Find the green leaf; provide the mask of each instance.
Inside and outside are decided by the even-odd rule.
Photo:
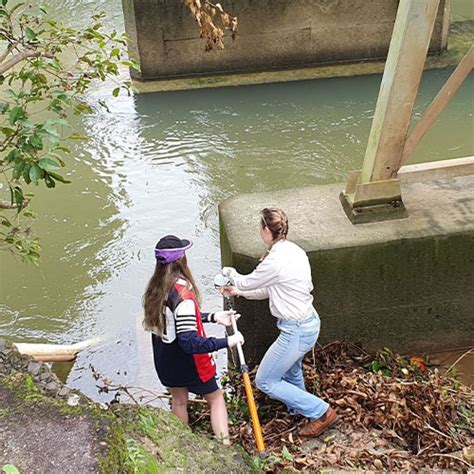
[[[19,179],[22,174],[24,168],[26,164],[26,162],[24,161],[20,161],[17,163],[16,164],[12,174],[13,175],[13,179]]]
[[[29,172],[29,176],[32,182],[34,182],[36,185],[38,182],[38,180],[42,178],[43,173],[41,169],[37,164],[33,164],[30,169]]]
[[[112,94],[115,98],[116,97],[119,95],[120,91],[120,87],[115,88],[112,92]]]
[[[43,142],[41,138],[41,137],[36,134],[34,134],[30,139],[30,143],[33,148],[40,150],[43,148]]]
[[[71,153],[71,149],[65,146],[58,146],[53,149],[56,151],[60,151],[65,154]],[[64,166],[64,161],[57,156],[56,157],[62,166]]]
[[[135,65],[132,61],[128,60],[123,60],[121,63],[122,65],[127,66],[134,69]]]
[[[12,126],[19,120],[25,117],[24,113],[24,109],[20,106],[16,106],[10,111],[9,116],[9,122]]]
[[[15,131],[14,129],[7,127],[3,127],[1,130],[2,133],[7,137],[11,136]]]
[[[29,173],[31,166],[30,164],[25,162],[24,165],[22,172],[23,177],[26,183],[29,184],[31,183],[31,179]]]
[[[72,182],[67,180],[64,177],[56,173],[49,171],[48,174],[57,181],[58,181],[65,184],[69,184]]]
[[[0,113],[4,113],[8,110],[9,106],[9,103],[4,101],[0,101]]]
[[[290,453],[286,446],[284,446],[281,451],[282,457],[284,460],[292,462],[294,459],[293,455]]]
[[[18,149],[14,148],[8,154],[5,159],[7,162],[11,162],[17,159],[20,154]]]
[[[10,188],[12,196],[12,203],[16,203],[17,207],[17,213],[20,213],[23,204],[24,198],[23,192],[21,188],[18,186],[13,187],[15,188]]]
[[[45,182],[47,187],[50,188],[54,188],[56,185],[56,181],[55,183],[54,179],[49,176],[49,173],[46,173],[45,176]]]
[[[30,27],[26,27],[25,32],[26,38],[30,41],[32,41],[36,39],[37,35]]]
[[[47,158],[42,159],[38,161],[38,166],[47,171],[52,170],[58,169],[61,167],[58,163],[51,159]]]
[[[17,467],[11,464],[7,464],[3,466],[2,469],[5,474],[20,474],[20,472]]]

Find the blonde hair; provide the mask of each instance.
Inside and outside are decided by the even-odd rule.
[[[282,209],[278,208],[265,208],[260,211],[260,222],[262,229],[268,228],[271,231],[272,237],[271,247],[267,250],[270,251],[273,245],[279,241],[286,239],[289,229],[288,218],[286,214]],[[265,258],[268,252],[262,256],[261,261]]]

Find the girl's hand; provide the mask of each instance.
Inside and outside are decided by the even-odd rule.
[[[225,286],[220,289],[222,295],[226,297],[237,296],[239,296],[239,292],[237,288],[234,286]]]
[[[226,311],[219,311],[214,313],[214,318],[216,323],[226,326],[231,326],[232,324],[232,316],[234,317],[236,321],[240,318],[241,315],[237,313],[233,310],[228,310]]]
[[[228,347],[231,348],[235,347],[238,343],[239,344],[243,345],[245,341],[243,335],[238,331],[232,335],[227,337]]]

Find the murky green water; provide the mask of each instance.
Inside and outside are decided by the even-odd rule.
[[[73,156],[68,159],[68,175],[74,183],[51,190],[37,188],[34,210],[40,215],[35,229],[42,238],[43,256],[40,271],[1,254],[2,279],[1,284],[0,335],[19,341],[73,342],[102,334],[107,340],[98,348],[80,356],[69,377],[69,383],[92,395],[96,393],[88,367],[90,363],[117,382],[150,387],[158,387],[148,350],[148,337],[137,336],[140,327],[141,295],[154,266],[153,247],[158,237],[169,232],[193,239],[195,244],[189,255],[192,268],[204,294],[205,307],[211,309],[220,306],[220,300],[212,288],[212,280],[220,265],[217,204],[233,194],[344,181],[346,173],[361,166],[381,76],[369,76],[249,87],[155,94],[110,100],[111,114],[99,110],[75,123],[77,130],[91,137],[88,142],[75,146]],[[412,163],[472,155],[474,150],[472,108],[474,81],[472,74],[417,150]],[[108,10],[112,27],[123,29],[120,1],[50,1],[59,17],[87,23],[87,12],[97,6]],[[425,73],[415,112],[420,115],[448,76],[450,71],[433,71]],[[105,84],[89,95],[90,102],[109,97],[114,84]]]

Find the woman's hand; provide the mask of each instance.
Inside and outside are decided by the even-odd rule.
[[[233,310],[229,310],[225,311],[219,311],[214,313],[214,318],[216,323],[226,326],[232,326],[232,316],[234,317],[236,321],[240,318],[241,315],[237,313]]]
[[[237,296],[239,296],[239,292],[237,288],[234,286],[224,286],[226,287],[221,287],[220,290],[221,294],[226,297]]]
[[[232,267],[223,267],[221,271],[223,276],[227,277],[232,279],[233,278],[237,275],[237,271]]]

